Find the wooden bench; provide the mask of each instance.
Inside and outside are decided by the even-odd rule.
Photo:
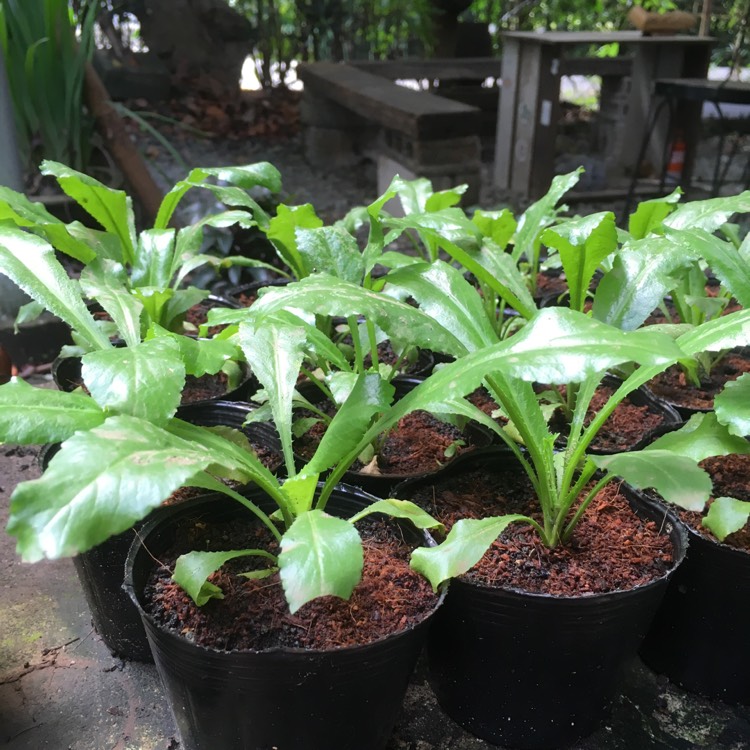
[[[419,176],[430,178],[436,191],[464,183],[470,186],[463,198],[467,204],[478,201],[481,176],[480,110],[464,103],[397,85],[389,79],[343,63],[317,62],[299,65],[298,75],[304,84],[301,115],[303,120],[306,156],[313,165],[323,167],[354,165],[363,157],[375,158],[378,169],[378,191],[382,192],[396,173],[407,179]]]

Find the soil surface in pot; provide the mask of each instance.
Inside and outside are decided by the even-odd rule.
[[[733,455],[712,457],[701,461],[699,465],[710,475],[713,483],[713,496],[709,501],[704,512],[693,512],[678,508],[674,508],[679,518],[698,534],[715,542],[724,544],[750,553],[750,529],[748,525],[736,532],[727,536],[723,542],[719,541],[708,528],[702,525],[702,520],[705,516],[714,497],[731,497],[750,503],[750,455],[731,454]]]
[[[663,576],[672,567],[673,549],[669,536],[661,533],[657,523],[638,518],[614,481],[601,490],[585,513],[569,543],[551,550],[546,548],[529,525],[517,523],[510,524],[475,567],[465,574],[464,579],[478,584],[560,596],[577,596],[629,589]],[[461,518],[477,518],[514,513],[529,515],[541,521],[534,492],[521,469],[491,473],[479,468],[465,471],[454,477],[441,479],[442,483],[419,488],[408,496],[449,527]]]
[[[605,452],[617,452],[631,450],[649,435],[667,422],[666,417],[648,405],[639,406],[626,397],[616,408],[601,428],[590,446],[591,450]],[[585,424],[587,427],[613,393],[615,389],[602,384],[594,394],[585,418]],[[470,396],[471,401],[490,417],[497,408],[497,404],[486,390],[480,389]],[[562,410],[558,409],[551,418],[549,425],[551,430],[557,432],[563,437],[568,437],[569,425],[565,419]],[[565,386],[560,386],[559,390],[564,398]],[[502,416],[498,421],[502,424],[508,423]]]
[[[382,474],[405,476],[420,474],[435,470],[446,463],[454,456],[472,449],[469,438],[456,427],[441,421],[425,411],[415,411],[406,415],[386,434],[377,456],[377,471]],[[325,425],[318,421],[311,429],[294,441],[294,451],[307,460],[313,455],[325,431]],[[335,412],[330,402],[325,402],[319,406],[332,416]],[[357,460],[351,467],[351,471],[361,471],[364,465]],[[313,416],[308,412],[300,410],[300,416]],[[451,456],[446,456],[446,451],[451,447]]]
[[[196,643],[221,650],[261,650],[276,647],[327,649],[366,644],[419,623],[436,607],[438,600],[427,581],[409,567],[409,556],[414,546],[405,542],[400,527],[393,522],[380,518],[370,518],[356,524],[363,538],[364,556],[363,576],[349,601],[330,596],[321,597],[305,605],[292,615],[284,598],[278,573],[262,580],[248,580],[236,574],[261,566],[253,557],[231,561],[209,579],[224,591],[224,600],[213,600],[199,608],[170,577],[177,555],[193,549],[220,550],[260,548],[276,551],[269,533],[263,527],[243,519],[207,526],[204,522],[184,524],[179,530],[175,546],[160,558],[164,566],[154,570],[145,589],[146,608],[164,628],[189,637]]]
[[[750,358],[745,350],[733,350],[725,355],[711,370],[710,375],[701,380],[701,387],[697,388],[688,381],[683,370],[678,366],[672,366],[649,382],[649,387],[654,394],[680,407],[698,410],[709,410],[713,408],[714,398],[723,388],[726,383],[733,380],[750,371]]]

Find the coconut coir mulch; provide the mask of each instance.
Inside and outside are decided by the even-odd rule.
[[[218,525],[190,524],[183,526],[174,547],[160,558],[164,565],[153,572],[146,587],[147,609],[161,626],[181,634],[202,645],[222,650],[261,650],[275,647],[329,649],[369,643],[419,623],[437,606],[438,598],[426,580],[409,567],[409,556],[414,545],[406,542],[398,524],[381,519],[366,519],[357,525],[364,540],[364,567],[361,581],[348,601],[331,596],[320,597],[305,605],[292,615],[284,598],[278,574],[259,580],[249,580],[236,575],[259,565],[250,558],[232,561],[209,579],[223,590],[225,599],[211,601],[199,608],[170,578],[177,554],[194,549],[222,550],[252,548],[272,549],[270,533],[243,520]]]
[[[678,366],[672,366],[652,380],[649,385],[653,393],[680,408],[702,411],[713,409],[714,397],[723,390],[725,384],[750,371],[750,358],[745,350],[733,350],[725,355],[711,370],[710,374],[702,376],[700,388],[688,381],[683,370]]]
[[[561,596],[575,596],[629,589],[664,575],[672,566],[673,546],[668,536],[652,521],[639,519],[616,483],[611,483],[602,490],[592,502],[568,543],[551,550],[546,548],[528,524],[511,523],[474,568],[466,574],[466,579],[479,584]],[[480,518],[511,513],[522,513],[540,519],[533,490],[521,469],[492,472],[477,468],[402,495],[415,501],[448,527],[461,518]]]

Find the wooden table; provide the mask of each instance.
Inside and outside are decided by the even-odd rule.
[[[537,199],[546,193],[554,173],[556,136],[560,112],[560,80],[562,75],[585,72],[605,76],[630,76],[630,89],[622,115],[621,138],[615,153],[608,154],[607,162],[612,172],[624,174],[626,167],[631,167],[641,140],[653,93],[653,82],[659,78],[705,78],[708,70],[710,50],[715,41],[712,37],[683,35],[644,36],[638,31],[615,32],[508,32],[503,34],[502,85],[499,105],[495,155],[494,185],[514,200],[522,203]],[[587,47],[615,43],[620,44],[620,55],[612,58],[581,58],[570,54]],[[700,103],[686,104],[684,130],[689,145],[695,137],[700,123]],[[655,145],[652,157],[659,165],[660,151]],[[655,144],[666,139],[666,133],[653,139]]]

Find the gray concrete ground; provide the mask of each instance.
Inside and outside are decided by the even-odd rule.
[[[181,750],[154,666],[123,662],[111,656],[91,627],[90,618],[71,560],[24,565],[16,558],[13,542],[4,532],[0,537],[0,747],[18,750]],[[742,750],[750,747],[750,708],[725,706],[692,696],[673,686],[637,662],[629,669],[623,692],[605,726],[570,750],[687,750],[692,747],[713,750]],[[387,750],[489,750],[490,745],[468,735],[442,713],[424,677],[424,667],[421,663],[406,696],[403,712]],[[5,526],[9,496],[17,483],[38,476],[36,449],[0,445],[0,525]]]

